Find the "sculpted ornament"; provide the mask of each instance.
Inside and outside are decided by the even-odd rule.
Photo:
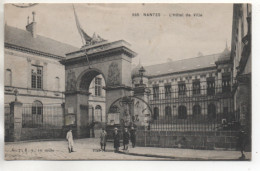
[[[119,85],[120,83],[119,79],[120,75],[120,73],[118,65],[116,62],[112,62],[109,67],[108,72],[108,86],[112,86]]]
[[[66,89],[67,91],[71,91],[76,90],[76,79],[75,72],[71,70],[68,72],[68,73],[66,85]]]

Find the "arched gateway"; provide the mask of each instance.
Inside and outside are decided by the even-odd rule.
[[[67,54],[65,59],[60,62],[65,66],[66,85],[65,100],[65,125],[73,125],[76,129],[77,137],[89,137],[89,129],[92,123],[93,106],[89,106],[89,90],[91,81],[98,75],[102,75],[105,81],[106,99],[106,113],[107,113],[112,103],[117,99],[121,98],[121,97],[130,95],[131,85],[131,66],[132,58],[136,56],[136,53],[130,49],[130,44],[123,40],[112,42],[102,42],[94,45],[84,46],[78,51]],[[89,63],[86,57],[86,52],[87,52]]]

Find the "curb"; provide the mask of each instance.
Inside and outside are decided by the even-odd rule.
[[[120,151],[118,153],[124,154],[127,155],[139,156],[148,157],[159,158],[163,158],[167,160],[168,158],[168,160],[185,161],[250,161],[250,159],[248,159],[242,160],[238,158],[239,159],[212,159],[200,158],[196,158],[182,157],[166,156],[162,155],[148,154],[132,153]]]

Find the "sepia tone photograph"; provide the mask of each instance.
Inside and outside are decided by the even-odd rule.
[[[160,3],[155,4],[137,3],[130,4],[110,3],[74,3],[60,3],[55,4],[41,3],[20,4],[5,3],[4,9],[4,160],[122,160],[199,161],[252,161],[252,140],[251,39],[251,22],[252,8],[251,4],[221,3],[202,4]]]

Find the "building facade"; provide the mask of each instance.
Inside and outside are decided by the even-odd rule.
[[[23,107],[22,111],[23,117],[23,127],[40,127],[44,125],[57,125],[62,126],[64,125],[63,112],[65,97],[64,95],[66,82],[65,77],[65,67],[59,62],[66,58],[66,54],[80,49],[78,48],[37,34],[37,23],[35,20],[35,14],[33,11],[33,21],[30,22],[28,17],[27,25],[25,26],[25,30],[13,27],[5,24],[5,46],[4,50],[5,56],[4,60],[5,74],[4,89],[5,96],[4,100],[5,104],[5,112],[7,117],[10,112],[9,104],[17,100],[22,103]],[[104,78],[100,75],[92,80],[90,91],[91,92],[89,103],[93,108],[94,115],[93,120],[100,122],[105,122],[105,92],[103,88],[105,85]],[[58,122],[52,122],[54,115]]]
[[[230,121],[234,119],[233,100],[231,95],[232,87],[232,65],[230,59],[230,51],[227,46],[222,53],[197,57],[178,61],[174,61],[156,65],[144,67],[146,72],[142,79],[144,83],[150,91],[149,102],[153,110],[153,116],[151,116],[151,120],[180,119],[186,119],[198,117],[202,117],[206,120],[212,120],[216,119],[220,120],[224,119]],[[139,65],[132,71],[133,86],[137,86],[140,81],[140,77],[138,71]]]
[[[250,128],[251,122],[251,65],[252,61],[251,46],[252,45],[251,40],[251,18],[252,8],[251,4],[235,4],[233,8],[233,16],[232,31],[231,54],[231,58],[233,66],[234,92],[234,107],[237,112],[237,117],[240,122],[243,126],[249,126],[248,129]]]

